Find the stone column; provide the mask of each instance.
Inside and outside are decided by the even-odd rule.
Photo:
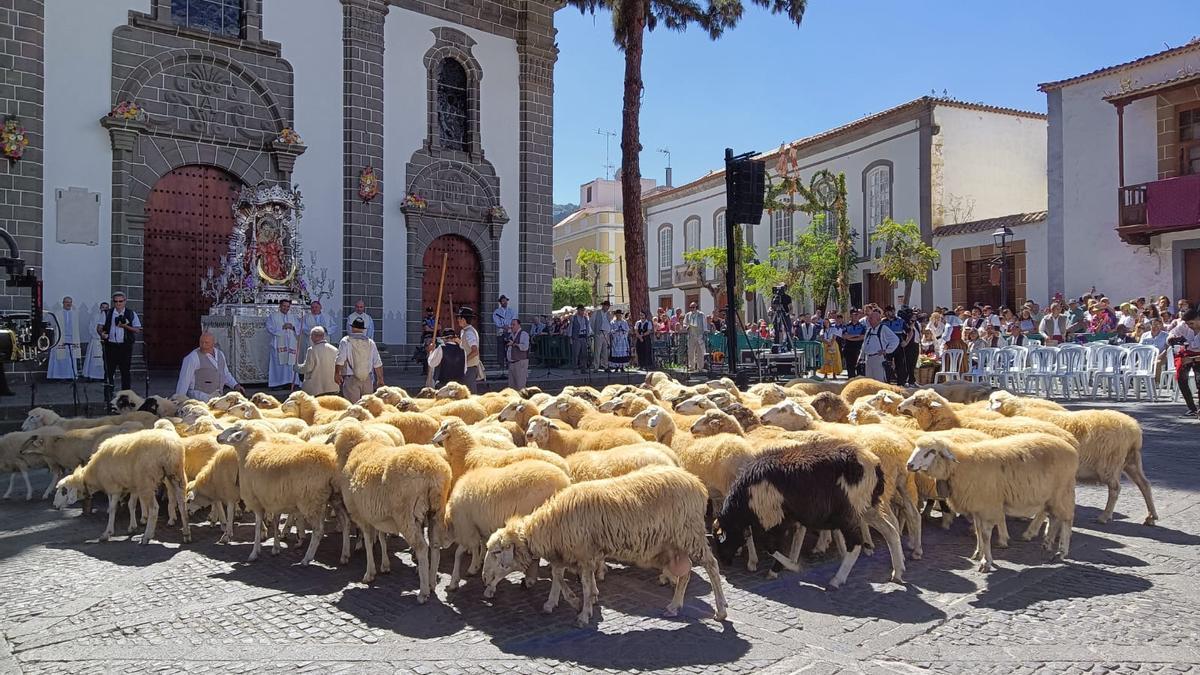
[[[20,160],[14,162],[0,156],[0,226],[14,236],[28,267],[42,267],[43,207],[43,180],[44,42],[44,0],[0,0],[0,123],[9,118],[16,118],[30,141]],[[5,285],[0,296],[0,309],[29,312],[31,292],[29,288],[12,288]]]
[[[553,14],[555,5],[529,2],[517,40],[520,72],[519,188],[520,198],[519,310],[523,319],[528,320],[536,314],[548,314],[550,310],[553,267],[552,253],[553,121],[553,68],[558,56],[554,42]]]
[[[344,113],[343,281],[343,317],[352,312],[354,303],[361,298],[375,321],[377,332],[373,339],[381,340],[383,323],[383,245],[384,229],[383,212],[385,200],[383,165],[384,119],[383,97],[384,79],[384,21],[388,8],[385,0],[341,0],[344,7],[343,37],[344,51],[343,99]],[[380,182],[381,193],[370,202],[364,202],[359,195],[359,176],[364,167],[371,167]]]

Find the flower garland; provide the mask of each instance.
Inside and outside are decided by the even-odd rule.
[[[358,194],[364,202],[369,202],[376,198],[380,192],[380,185],[379,180],[374,171],[373,167],[365,167],[360,173]]]
[[[492,220],[507,220],[507,213],[504,207],[500,205],[497,205],[490,208],[489,213]]]
[[[20,126],[18,118],[7,118],[4,122],[3,128],[0,132],[0,148],[6,158],[13,162],[21,159],[26,148],[29,144],[29,140],[24,128]]]
[[[402,207],[410,209],[425,210],[428,205],[427,200],[417,194],[409,193],[404,199],[402,203]]]
[[[280,143],[291,145],[299,145],[303,143],[301,136],[296,131],[289,127],[285,127],[280,133],[276,140]]]
[[[122,101],[108,113],[108,117],[127,121],[140,120],[145,118],[146,113],[142,108],[132,101]]]

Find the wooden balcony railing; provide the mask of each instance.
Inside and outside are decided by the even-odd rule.
[[[1119,223],[1120,227],[1126,227],[1142,225],[1146,225],[1146,184],[1119,187],[1120,218]]]
[[[1118,189],[1119,208],[1117,232],[1123,241],[1136,245],[1148,245],[1153,235],[1171,232],[1200,229],[1200,175],[1186,175],[1134,185],[1124,186]]]

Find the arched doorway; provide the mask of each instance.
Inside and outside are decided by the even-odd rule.
[[[441,326],[453,327],[454,323],[449,317],[461,307],[466,306],[481,314],[481,265],[478,253],[467,239],[453,235],[443,235],[433,240],[423,255],[422,302],[421,312],[426,307],[436,307],[439,282],[441,278],[443,254],[446,254],[446,269],[441,311]]]
[[[144,278],[145,298],[143,310],[148,364],[152,368],[178,368],[182,357],[195,348],[201,327],[200,320],[211,304],[200,292],[200,281],[210,267],[216,267],[227,251],[229,237],[234,225],[232,206],[241,187],[240,180],[218,168],[194,165],[177,168],[162,176],[155,184],[147,200],[144,255]]]

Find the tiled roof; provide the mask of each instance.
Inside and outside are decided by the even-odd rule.
[[[1039,90],[1046,92],[1058,89],[1068,85],[1110,74],[1125,68],[1139,66],[1163,60],[1177,55],[1200,50],[1200,38],[1194,38],[1187,43],[1177,47],[1171,48],[1127,62],[1102,68],[1080,75],[1056,81],[1039,84]]]
[[[1200,72],[1183,72],[1174,77],[1115,93],[1104,97],[1105,101],[1112,102],[1123,101],[1127,102],[1148,96],[1155,92],[1185,85],[1191,82],[1200,82]]]
[[[941,226],[932,232],[932,237],[940,237],[989,231],[1005,226],[1012,228],[1044,221],[1048,215],[1046,210],[1041,211],[1015,214],[993,218]]]
[[[779,148],[757,155],[757,159],[771,160],[777,157],[781,149],[788,148],[802,149],[820,142],[846,134],[881,119],[900,114],[924,106],[942,106],[1039,119],[1046,119],[1046,114],[1005,107],[962,101],[950,98],[924,96],[885,110],[863,117],[843,125],[785,144]],[[724,168],[711,171],[697,179],[674,188],[643,197],[643,205],[655,204],[667,200],[675,195],[700,186],[724,180]]]

